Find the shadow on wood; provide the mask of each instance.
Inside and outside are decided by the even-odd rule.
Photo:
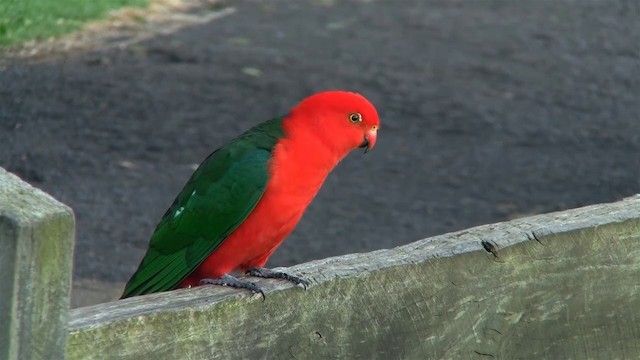
[[[156,294],[72,310],[67,351],[69,359],[143,358],[166,359],[218,359],[241,358],[263,359],[356,358],[404,359],[451,358],[505,359],[558,358],[635,358],[640,356],[640,228],[640,196],[615,203],[599,205],[483,226],[434,237],[392,249],[325,259],[291,267],[288,271],[312,281],[313,285],[307,291],[276,280],[256,280],[266,291],[266,301],[244,291],[218,287],[207,287]]]

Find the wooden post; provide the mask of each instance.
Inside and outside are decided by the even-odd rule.
[[[266,291],[266,301],[245,291],[218,287],[205,287],[155,294],[72,310],[68,348],[69,359],[325,359],[632,359],[640,356],[640,196],[616,202],[482,226],[426,239],[397,248],[320,260],[291,267],[288,271],[312,281],[312,287],[305,291],[282,281],[256,280]]]
[[[74,220],[72,210],[45,193],[27,184],[14,175],[0,168],[0,287],[0,359],[63,359],[65,355],[70,295],[74,237]]]

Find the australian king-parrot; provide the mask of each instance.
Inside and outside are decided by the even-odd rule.
[[[285,115],[259,124],[209,155],[196,170],[158,224],[151,238],[148,250],[137,270],[126,285],[122,298],[206,284],[225,285],[262,293],[261,288],[244,278],[237,278],[232,275],[243,271],[248,276],[285,279],[306,286],[306,281],[292,275],[263,268],[269,257],[294,228],[330,172],[352,149],[359,148],[372,149],[376,142],[379,120],[376,109],[365,97],[356,93],[341,91],[326,91],[307,97]]]

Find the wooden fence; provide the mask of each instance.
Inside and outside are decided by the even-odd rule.
[[[15,176],[0,168],[0,287],[0,359],[62,359],[65,352],[69,307],[74,238],[74,220],[72,210],[45,193],[28,185]]]
[[[208,287],[157,294],[70,310],[67,315],[73,220],[70,210],[10,175],[0,172],[0,236],[3,248],[18,249],[0,254],[0,277],[10,290],[0,296],[0,319],[11,319],[0,323],[0,357],[7,353],[9,359],[61,358],[64,351],[68,359],[308,359],[312,358],[377,359],[634,359],[640,356],[640,197],[482,226],[426,239],[396,248],[319,260],[291,267],[287,270],[313,282],[308,291],[276,280],[256,280],[266,291],[266,300],[236,289]],[[46,247],[53,255],[46,263],[37,250]]]

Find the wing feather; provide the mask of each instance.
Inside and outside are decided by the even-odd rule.
[[[162,218],[151,238],[149,249],[136,272],[128,282],[122,298],[173,289],[202,263],[246,218],[256,206],[263,194],[268,180],[268,162],[271,156],[271,151],[280,133],[263,129],[259,126],[210,155],[198,168]],[[268,122],[261,126],[273,125]],[[279,121],[275,126],[279,127]]]

